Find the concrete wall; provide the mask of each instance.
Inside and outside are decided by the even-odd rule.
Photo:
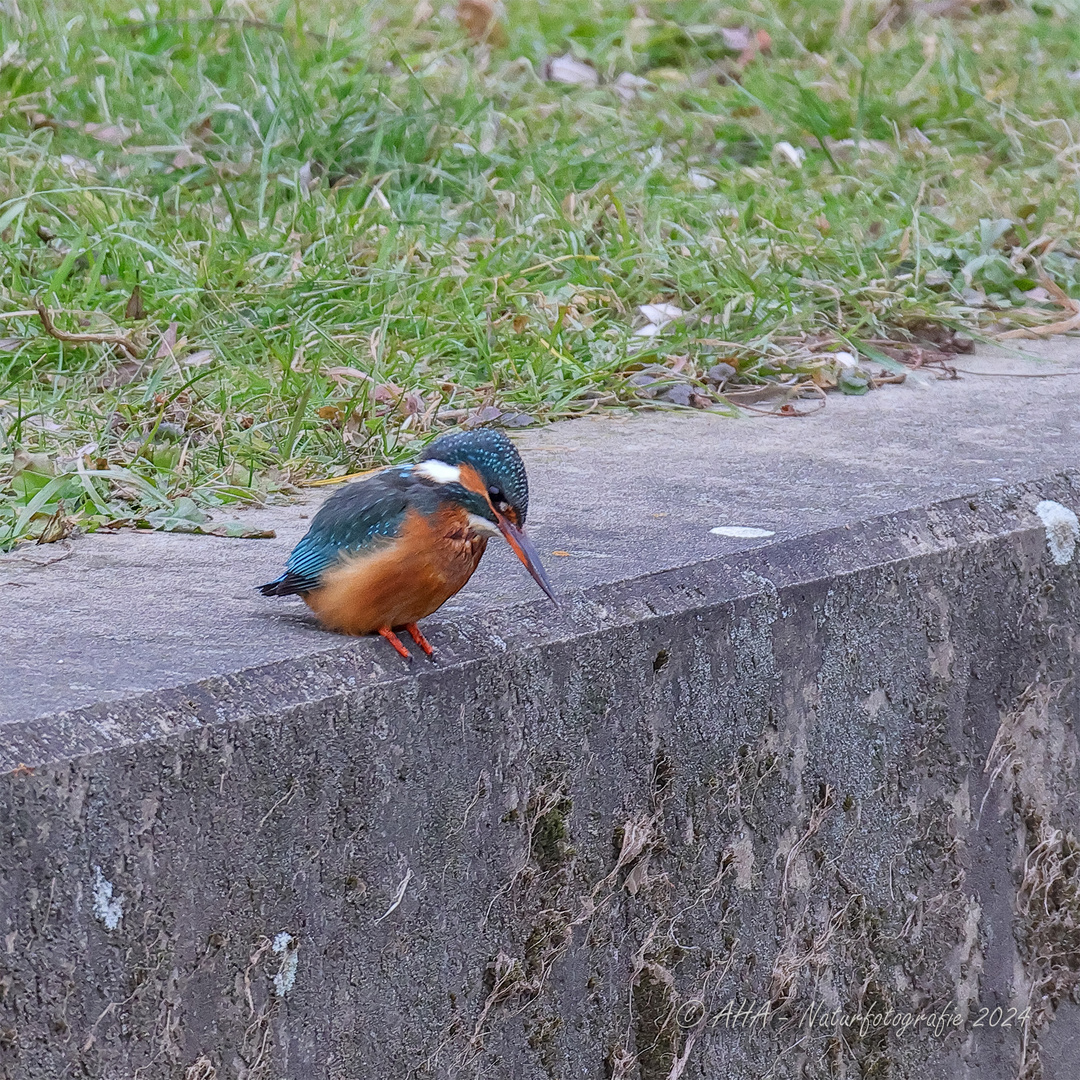
[[[1077,790],[1077,565],[1055,566],[1031,506],[1044,495],[1077,506],[1080,488],[1065,477],[1047,486],[947,504],[589,592],[554,632],[532,607],[461,630],[462,663],[372,683],[349,649],[292,669],[280,666],[5,733],[5,752],[28,765],[0,778],[0,1076],[41,1080],[65,1077],[304,1080],[407,1077],[715,1079],[721,1077],[1074,1078],[1080,1057],[1080,808]]]

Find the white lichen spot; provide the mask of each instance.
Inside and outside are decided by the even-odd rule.
[[[1075,513],[1060,503],[1049,499],[1038,502],[1035,511],[1045,527],[1048,549],[1056,565],[1066,565],[1071,561],[1077,544],[1080,540],[1080,523]]]
[[[95,865],[92,889],[92,901],[93,913],[103,924],[108,931],[116,930],[122,920],[124,898],[122,894],[114,896],[114,887],[104,876],[100,866]]]
[[[281,931],[274,938],[272,944],[272,953],[283,956],[280,969],[272,978],[273,985],[276,993],[279,997],[286,997],[295,984],[298,962],[298,955],[297,946],[292,935],[285,931]]]
[[[726,859],[734,869],[736,887],[744,891],[751,889],[753,885],[753,872],[755,860],[753,845],[753,838],[747,827],[743,824],[741,836],[730,844],[725,853]]]
[[[711,534],[720,536],[751,539],[756,538],[767,538],[776,535],[773,531],[754,527],[734,526],[720,526],[710,529]]]

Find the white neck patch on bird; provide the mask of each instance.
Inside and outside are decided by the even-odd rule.
[[[439,484],[460,483],[461,477],[460,468],[437,460],[426,460],[415,466],[415,472]]]
[[[499,536],[501,534],[497,526],[486,519],[477,515],[470,513],[468,516],[468,522],[470,527],[473,532],[481,536]]]

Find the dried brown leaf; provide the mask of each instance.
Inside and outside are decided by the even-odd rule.
[[[560,57],[552,58],[546,66],[547,77],[550,81],[573,85],[596,86],[599,80],[599,75],[595,69],[572,56],[568,53]]]
[[[172,169],[177,170],[181,170],[196,166],[200,166],[206,164],[206,159],[203,154],[188,147],[185,147],[177,152],[173,158],[171,164]]]
[[[494,0],[458,0],[457,11],[457,19],[462,28],[474,42],[490,41],[500,47],[507,43],[506,34],[498,20],[498,9]]]
[[[178,323],[172,320],[165,332],[161,335],[158,347],[154,355],[154,359],[163,359],[175,355],[177,341]]]
[[[86,123],[83,128],[83,133],[98,141],[115,146],[121,145],[136,132],[127,128],[122,124]]]
[[[368,374],[354,367],[346,366],[336,366],[327,369],[326,374],[328,378],[340,384],[344,384],[348,379],[357,379],[367,381],[373,381],[372,377]]]
[[[142,296],[141,288],[137,283],[133,288],[125,308],[124,316],[126,320],[141,320],[145,319],[147,315]]]

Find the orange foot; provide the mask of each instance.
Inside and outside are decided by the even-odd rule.
[[[426,655],[431,659],[434,655],[434,649],[426,639],[419,629],[417,623],[411,623],[404,626],[416,644],[419,645]]]
[[[412,660],[411,655],[397,636],[389,626],[377,629],[378,634],[387,640],[400,656],[407,660]]]

